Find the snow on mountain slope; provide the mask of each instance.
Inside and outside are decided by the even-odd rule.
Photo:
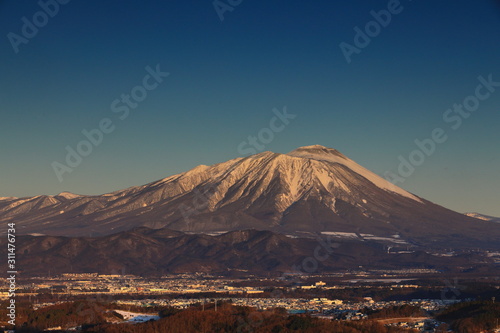
[[[407,239],[422,240],[434,233],[445,235],[452,232],[456,235],[466,234],[480,239],[486,227],[468,217],[433,204],[393,185],[335,150],[321,146],[306,146],[285,154],[265,152],[209,166],[201,165],[183,173],[175,175],[144,185],[95,196],[78,195],[66,192],[53,196],[42,196],[0,200],[0,222],[17,221],[20,232],[59,235],[102,235],[144,226],[156,229],[166,227],[176,230],[191,232],[215,232],[253,228],[271,230],[291,235],[317,232],[362,233],[382,237],[403,236]],[[490,228],[490,236],[495,237]]]
[[[417,201],[422,202],[418,197],[398,187],[367,169],[361,166],[334,149],[333,149],[318,145],[312,145],[299,148],[287,154],[288,155],[303,158],[307,158],[319,161],[323,161],[345,165],[346,167],[362,176],[380,188],[390,191]]]
[[[67,199],[71,199],[81,197],[81,195],[76,194],[68,192],[62,192],[58,194],[57,193],[56,197],[62,197]]]
[[[500,218],[498,217],[494,217],[477,213],[465,213],[465,215],[470,217],[482,220],[487,221],[493,222],[500,223]]]

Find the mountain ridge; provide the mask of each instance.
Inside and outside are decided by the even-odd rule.
[[[474,212],[468,212],[470,213],[465,213],[464,215],[478,219],[493,222],[500,223],[500,217],[495,217],[487,215]]]
[[[195,273],[202,272],[232,276],[249,274],[261,276],[306,273],[294,267],[301,264],[305,259],[310,257],[319,244],[328,255],[328,260],[321,260],[315,273],[322,273],[357,270],[384,269],[396,270],[416,268],[459,274],[484,270],[485,265],[489,265],[489,274],[495,274],[499,268],[493,259],[480,253],[470,252],[459,253],[445,256],[420,249],[400,251],[393,249],[389,253],[387,245],[375,240],[360,242],[350,239],[332,239],[324,235],[317,235],[324,243],[312,238],[294,238],[269,231],[247,230],[232,231],[221,235],[189,234],[167,229],[152,229],[141,227],[127,231],[100,237],[30,236],[26,235],[18,236],[15,247],[19,252],[18,265],[23,276],[45,276],[66,273],[132,274],[143,276],[162,276],[166,274]],[[7,246],[1,246],[0,253],[7,254]],[[0,245],[5,245],[7,239],[2,239]]]
[[[483,241],[489,244],[497,241],[500,231],[482,221],[448,210],[397,187],[351,160],[337,150],[318,145],[299,147],[286,154],[264,152],[246,157],[241,157],[209,166],[201,165],[182,173],[170,176],[142,186],[136,186],[96,196],[77,195],[67,192],[54,196],[42,196],[0,200],[0,222],[16,221],[20,233],[35,233],[72,236],[105,235],[143,226],[156,229],[166,228],[187,232],[221,232],[245,229],[270,230],[285,234],[305,235],[320,232],[364,233],[382,237],[396,234],[415,244],[431,244],[429,237],[445,240],[443,246],[470,240],[475,244]]]

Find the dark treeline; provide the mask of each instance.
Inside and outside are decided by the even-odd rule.
[[[47,328],[58,327],[68,328],[86,324],[96,324],[106,322],[105,314],[107,305],[98,302],[88,301],[78,301],[74,302],[68,302],[45,307],[29,312],[25,318],[16,318],[17,328],[16,332],[36,332],[41,331]]]
[[[277,309],[261,311],[248,307],[234,306],[229,303],[219,303],[216,312],[214,304],[206,304],[205,307],[195,306],[183,310],[167,307],[159,310],[160,320],[137,324],[123,323],[109,323],[110,320],[118,322],[121,317],[115,313],[110,305],[97,302],[83,301],[78,301],[55,305],[33,311],[29,313],[22,327],[18,326],[16,332],[24,332],[29,333],[40,332],[47,328],[61,326],[62,330],[81,325],[82,332],[123,333],[142,333],[167,332],[171,333],[228,332],[253,332],[257,333],[272,332],[303,332],[372,333],[389,333],[416,332],[386,327],[374,321],[346,322],[341,322],[315,318],[308,315],[290,315],[283,309]],[[130,309],[133,311],[145,309]]]
[[[48,328],[59,326],[63,329],[80,326],[83,332],[124,333],[175,332],[256,332],[293,332],[386,333],[415,332],[410,330],[404,331],[399,328],[390,328],[376,322],[376,319],[425,316],[425,314],[420,308],[407,305],[390,307],[375,311],[365,310],[369,316],[368,320],[348,322],[326,320],[312,317],[308,315],[290,315],[283,309],[260,311],[250,307],[235,306],[228,302],[218,303],[217,312],[214,304],[196,305],[184,310],[168,307],[150,307],[146,310],[142,307],[115,304],[88,299],[80,301],[62,303],[33,310],[29,304],[19,304],[16,321],[17,323],[16,332],[40,332]],[[490,300],[458,303],[443,310],[437,314],[436,319],[448,323],[450,328],[456,333],[471,333],[491,331],[500,324],[500,304]],[[138,324],[120,323],[123,319],[113,310],[118,309],[136,312],[156,312],[161,316],[161,320]],[[3,302],[0,315],[5,315],[6,302]]]
[[[86,332],[119,333],[154,333],[158,332],[181,333],[218,332],[222,333],[243,332],[266,333],[306,332],[315,333],[327,332],[348,333],[392,333],[413,332],[417,331],[403,331],[399,328],[390,328],[372,321],[356,322],[340,322],[314,318],[307,315],[295,315],[289,316],[284,309],[278,309],[259,311],[249,307],[234,306],[228,303],[222,303],[215,312],[213,304],[205,307],[205,312],[199,306],[180,311],[174,311],[164,314],[166,316],[157,321],[134,325],[126,324],[111,324],[99,325],[86,329]]]
[[[377,319],[386,318],[392,318],[415,317],[423,317],[427,315],[426,312],[417,306],[407,305],[403,305],[401,306],[393,306],[385,308],[378,310],[372,310],[366,311],[370,318],[379,318]]]
[[[495,303],[491,301],[480,301],[457,303],[445,309],[437,315],[436,319],[449,323],[451,328],[456,332],[463,333],[489,332],[496,328],[498,328],[500,324],[500,303]]]

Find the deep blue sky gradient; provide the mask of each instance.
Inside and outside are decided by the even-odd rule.
[[[237,146],[250,135],[256,135],[273,117],[272,109],[286,107],[296,118],[266,146],[264,150],[285,153],[303,145],[319,144],[337,149],[364,166],[379,174],[398,168],[398,155],[407,156],[416,148],[413,140],[427,138],[436,126],[445,129],[449,138],[400,186],[420,196],[460,212],[473,211],[500,216],[499,190],[500,186],[500,88],[454,132],[441,118],[445,110],[474,92],[478,75],[491,75],[500,82],[500,4],[493,0],[400,1],[404,9],[348,64],[339,47],[340,42],[353,43],[355,25],[363,28],[372,18],[369,11],[387,8],[388,1],[244,1],[220,21],[211,1],[85,1],[71,0],[15,54],[7,36],[10,31],[20,35],[23,15],[30,19],[40,8],[36,1],[0,1],[0,196],[28,196],[68,191],[84,194],[99,194],[149,182],[185,171],[199,164],[212,164],[240,156]],[[103,117],[112,119],[116,127],[71,174],[64,174],[64,182],[59,182],[51,166],[52,161],[64,162],[67,145],[74,147],[83,137],[81,130],[95,128]],[[142,82],[146,67],[157,65],[170,74],[123,122],[110,109],[111,102]]]

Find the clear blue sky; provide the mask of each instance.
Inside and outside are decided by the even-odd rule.
[[[0,196],[28,196],[68,191],[84,194],[99,194],[149,182],[181,172],[200,164],[212,164],[241,156],[237,146],[251,135],[257,135],[274,118],[273,107],[297,115],[264,149],[284,153],[300,146],[318,144],[335,148],[380,175],[388,170],[397,171],[400,155],[406,157],[416,148],[414,140],[428,138],[434,128],[442,128],[448,137],[400,186],[420,196],[460,212],[473,211],[500,216],[500,88],[494,92],[455,130],[442,119],[446,110],[475,92],[480,74],[500,82],[500,3],[492,0],[401,1],[400,10],[348,64],[338,44],[345,42],[354,45],[355,27],[363,29],[373,18],[369,11],[386,9],[389,1],[243,1],[220,19],[211,1],[70,1],[45,23],[37,1],[0,1]],[[103,118],[109,118],[114,128],[90,154],[60,182],[53,169],[52,162],[65,163],[67,145],[74,148],[85,138],[81,131],[97,128]],[[142,83],[148,65],[154,69],[158,63],[162,71],[171,73],[124,119],[110,107],[113,101]],[[17,54],[8,38],[10,32],[22,37],[23,17],[32,23],[35,16],[41,26],[36,35],[19,44]]]

